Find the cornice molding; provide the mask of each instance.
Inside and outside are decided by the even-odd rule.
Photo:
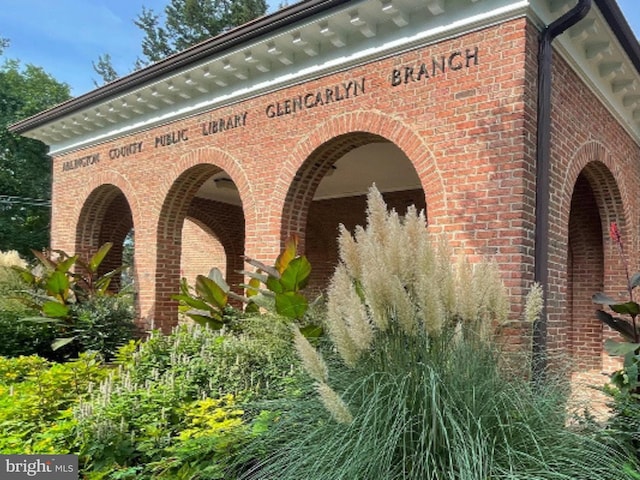
[[[539,26],[550,23],[574,5],[576,0],[361,0],[351,1],[329,0],[307,0],[172,57],[11,127],[13,131],[40,140],[49,145],[51,154],[59,155],[165,124],[301,83],[393,55],[527,15]],[[586,19],[558,38],[553,45],[635,139],[640,144],[640,76],[598,8],[594,6]],[[266,33],[252,35],[263,27]],[[210,55],[204,54],[209,43]],[[281,28],[265,27],[283,24]]]

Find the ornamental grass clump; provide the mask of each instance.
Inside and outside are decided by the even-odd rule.
[[[466,338],[485,339],[490,335],[493,323],[506,320],[508,309],[505,290],[495,265],[491,263],[472,265],[462,256],[452,263],[452,253],[447,243],[441,238],[435,241],[427,235],[425,214],[410,206],[403,218],[393,210],[389,212],[381,195],[374,185],[368,195],[366,228],[357,227],[354,237],[341,225],[339,238],[340,260],[328,289],[325,326],[332,343],[346,367],[355,368],[361,361],[387,370],[406,366],[407,357],[395,358],[388,346],[389,342],[398,342],[407,356],[412,354],[403,347],[411,343],[427,341],[419,348],[429,350],[434,339],[455,334]],[[335,418],[348,419],[344,407],[329,393],[328,374],[318,375],[318,371],[326,372],[322,359],[301,335],[296,335],[296,347],[306,369],[317,382],[320,397],[331,412],[340,412]]]
[[[472,264],[463,257],[455,258],[445,241],[427,236],[425,216],[410,207],[404,217],[388,210],[375,186],[368,194],[367,225],[351,235],[342,227],[340,234],[340,261],[328,289],[325,328],[329,338],[319,341],[317,351],[304,336],[295,333],[295,345],[307,371],[314,380],[325,413],[307,402],[300,402],[298,412],[283,418],[260,445],[262,451],[274,452],[245,476],[252,479],[369,480],[607,479],[634,478],[623,474],[624,458],[587,435],[566,428],[565,389],[551,382],[534,390],[527,379],[502,371],[500,357],[491,340],[496,327],[507,318],[508,300],[496,266],[490,262]],[[539,295],[533,295],[528,314],[533,315]]]

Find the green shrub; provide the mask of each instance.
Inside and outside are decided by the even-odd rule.
[[[102,275],[98,273],[101,263],[113,244],[106,243],[86,262],[82,261],[78,255],[71,256],[62,251],[33,252],[39,263],[33,269],[23,265],[15,265],[11,268],[18,274],[22,283],[25,287],[20,290],[18,298],[27,308],[29,313],[24,312],[20,322],[35,328],[47,328],[46,333],[55,335],[51,343],[52,358],[76,358],[80,352],[92,350],[97,351],[108,361],[114,354],[118,347],[133,337],[134,331],[134,315],[132,297],[123,293],[115,294],[108,290],[112,277],[120,272],[120,268]]]
[[[76,320],[72,330],[76,340],[76,347],[78,351],[94,351],[100,353],[107,362],[113,359],[118,349],[132,339],[137,332],[134,322],[135,314],[132,301],[128,296],[118,295],[120,296],[95,296],[80,304],[74,305],[73,309]]]
[[[36,356],[12,358],[0,357],[0,454],[33,453],[67,453],[76,447],[74,433],[76,421],[73,415],[73,409],[83,399],[87,397],[93,385],[98,384],[108,374],[95,354],[82,354],[78,360],[62,364],[52,363]]]
[[[93,398],[79,409],[78,433],[81,439],[81,461],[88,478],[162,478],[190,478],[185,472],[199,471],[197,478],[230,478],[221,477],[242,445],[259,432],[272,400],[284,396],[296,397],[308,390],[308,384],[303,382],[297,359],[291,347],[290,330],[283,322],[272,318],[249,318],[238,321],[235,331],[217,331],[193,325],[177,327],[170,336],[153,332],[148,340],[127,345],[115,356],[121,368],[95,391]]]
[[[26,262],[19,257],[16,252],[0,252],[0,336],[3,340],[0,344],[0,356],[13,357],[23,355],[39,355],[51,359],[56,357],[50,346],[55,337],[55,331],[50,324],[36,324],[20,322],[21,318],[36,315],[36,311],[25,305],[16,298],[29,287],[21,278],[19,274],[10,267],[17,266],[25,266]]]

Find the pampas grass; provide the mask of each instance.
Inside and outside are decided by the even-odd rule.
[[[393,211],[388,212],[379,192],[373,187],[368,196],[367,227],[357,228],[353,237],[342,227],[340,238],[340,261],[328,291],[326,326],[328,337],[321,354],[298,332],[294,341],[308,373],[315,379],[320,401],[296,404],[259,442],[262,453],[271,452],[243,478],[255,480],[522,480],[528,479],[607,480],[633,478],[622,472],[627,457],[583,432],[567,428],[565,386],[562,380],[533,388],[527,380],[500,368],[505,363],[493,346],[493,327],[507,319],[508,303],[496,266],[488,262],[473,265],[463,257],[455,257],[445,240],[428,238],[424,214],[410,207],[403,219]],[[527,312],[534,316],[541,302],[540,292],[534,287]]]

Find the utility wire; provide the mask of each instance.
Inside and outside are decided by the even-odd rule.
[[[51,208],[51,200],[33,198],[14,196],[0,195],[0,204],[11,205],[15,204]]]

